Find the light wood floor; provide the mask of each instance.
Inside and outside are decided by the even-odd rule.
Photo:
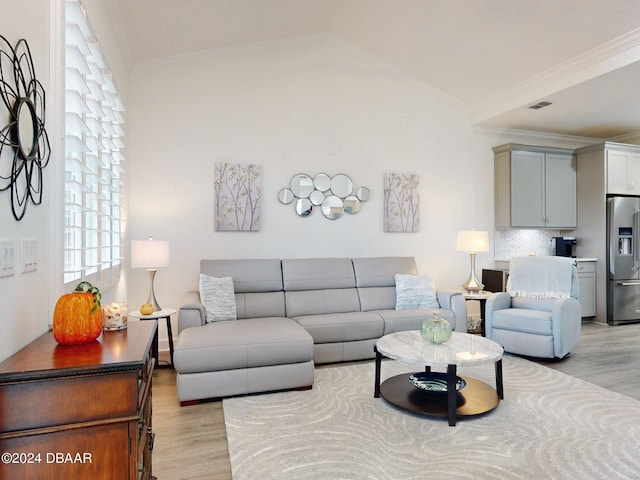
[[[181,408],[176,396],[175,373],[171,368],[160,368],[154,373],[153,394],[153,428],[156,434],[153,455],[153,472],[159,480],[230,480],[231,474],[222,405],[222,401],[214,401]],[[640,324],[612,327],[591,323],[583,324],[581,343],[569,357],[561,361],[553,362],[537,360],[542,364],[606,388],[640,400]],[[167,363],[168,353],[161,352],[161,364]]]

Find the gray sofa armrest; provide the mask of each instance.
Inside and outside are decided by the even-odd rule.
[[[460,332],[466,333],[468,328],[467,319],[467,311],[466,302],[460,291],[437,291],[436,293],[438,302],[441,308],[452,310],[455,316],[455,321],[454,330]]]
[[[204,307],[200,301],[199,292],[193,291],[188,293],[183,300],[183,305],[179,308],[178,315],[178,333],[187,328],[204,325],[206,322],[206,316]]]

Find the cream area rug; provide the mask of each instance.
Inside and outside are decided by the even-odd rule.
[[[533,479],[537,480],[640,479],[640,402],[521,358],[506,355],[503,360],[504,398],[496,409],[482,416],[460,419],[455,427],[449,427],[446,419],[425,417],[401,411],[380,398],[373,398],[374,362],[343,366],[317,368],[313,390],[293,391],[225,399],[223,403],[233,480],[278,479],[311,479],[326,480],[349,479],[395,480],[426,479]],[[495,386],[494,368],[491,364],[458,370],[458,375],[474,377]],[[410,366],[386,359],[382,365],[382,378],[416,370]]]

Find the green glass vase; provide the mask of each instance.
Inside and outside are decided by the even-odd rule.
[[[440,344],[444,343],[450,339],[452,335],[452,327],[448,321],[440,317],[435,312],[433,318],[426,319],[422,322],[421,331],[421,335],[425,341],[435,344]]]

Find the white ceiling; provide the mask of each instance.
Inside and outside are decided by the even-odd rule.
[[[130,65],[167,57],[310,34],[328,33],[362,49],[442,92],[467,111],[475,123],[495,126],[601,138],[613,138],[640,131],[640,0],[105,0]],[[526,107],[543,100],[553,104],[538,111]]]

